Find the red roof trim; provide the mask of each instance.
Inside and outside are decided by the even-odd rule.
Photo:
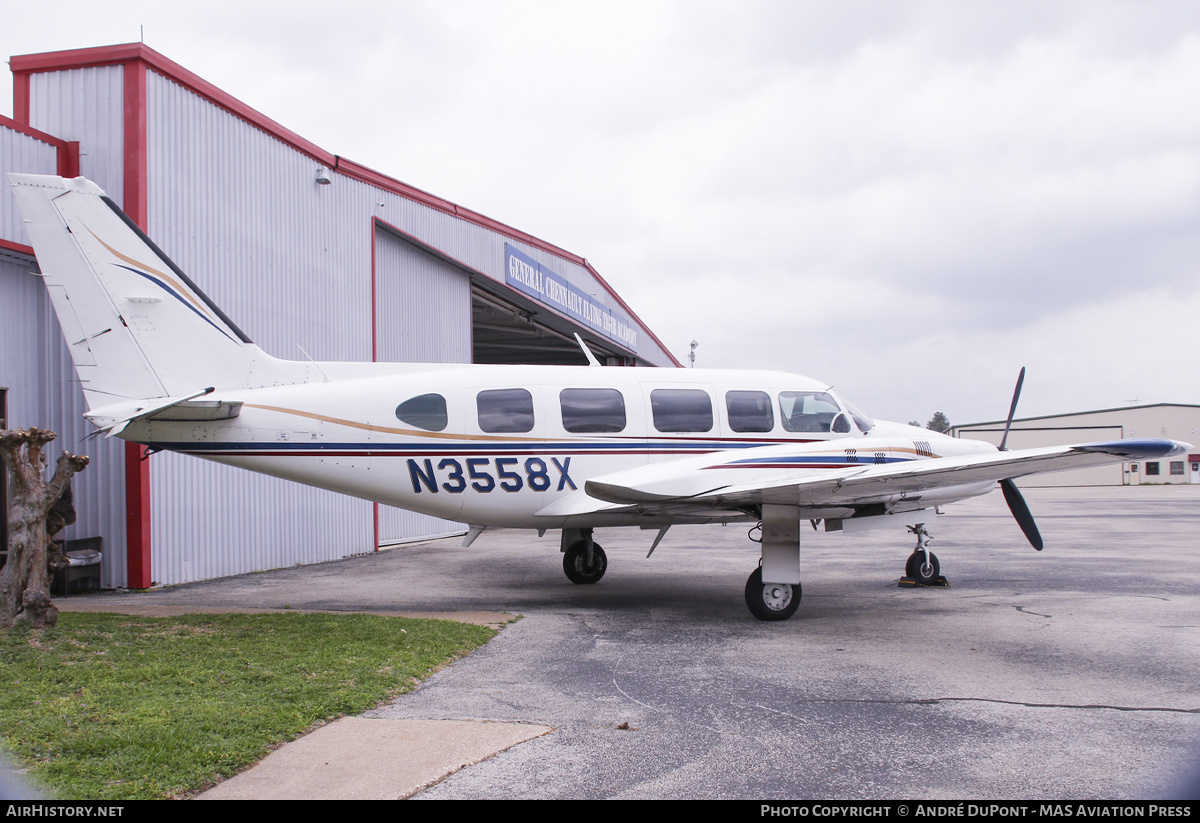
[[[304,139],[195,74],[141,43],[134,43],[47,53],[15,56],[10,59],[10,69],[15,76],[42,72],[74,69],[133,62],[141,62],[168,78],[300,151],[327,165],[334,165],[335,155]]]
[[[337,172],[499,233],[584,267],[646,333],[677,367],[682,365],[624,301],[584,258],[514,228],[322,149],[140,42],[48,53],[13,56],[10,60],[10,68],[17,82],[25,82],[28,74],[140,61],[148,65],[157,72]]]
[[[54,71],[113,64],[142,58],[143,53],[154,51],[140,43],[124,44],[12,56],[10,60],[10,69],[14,74],[35,73],[43,71]]]
[[[68,146],[68,142],[61,139],[35,129],[23,123],[8,117],[0,115],[0,126],[9,128],[13,130],[27,135],[56,148],[60,151],[65,150]]]
[[[2,249],[35,258],[35,254],[32,246],[25,245],[0,238],[0,249]]]
[[[79,141],[65,141],[35,129],[15,119],[0,115],[0,127],[4,127],[34,138],[56,149],[57,154],[56,165],[56,171],[59,176],[66,178],[73,178],[79,176]]]

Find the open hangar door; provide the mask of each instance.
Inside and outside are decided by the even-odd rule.
[[[596,358],[604,365],[633,365],[633,358],[598,339],[593,335],[515,293],[503,296],[482,286],[483,278],[477,278],[472,291],[472,309],[473,363],[481,364],[587,365],[587,361],[573,334],[579,332]]]
[[[589,364],[573,335],[578,332],[602,365],[636,365],[635,353],[487,275],[462,264],[458,259],[378,219],[375,224],[375,275],[378,301],[376,335],[379,359],[406,362],[433,362],[514,365],[585,365]],[[469,294],[470,318],[465,317]]]

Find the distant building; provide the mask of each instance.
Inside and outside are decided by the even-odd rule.
[[[1020,480],[1021,486],[1058,486],[1176,484],[1200,483],[1200,406],[1180,404],[1153,404],[1056,415],[1015,419],[1007,443],[1009,449],[1028,448],[1118,439],[1164,438],[1188,442],[1199,447],[1192,454],[1159,460],[1115,464],[1080,470],[1027,477]],[[998,445],[1003,435],[1005,420],[956,426],[950,430],[954,436],[984,440]]]
[[[377,546],[466,531],[457,524],[170,453],[147,455],[141,446],[103,437],[89,439],[81,391],[5,176],[9,172],[87,177],[99,184],[136,224],[253,340],[271,355],[293,359],[458,363],[587,364],[573,334],[578,333],[606,365],[679,366],[673,356],[583,257],[316,146],[148,47],[139,43],[13,57],[14,113],[0,119],[0,415],[11,427],[46,426],[60,433],[59,445],[93,458],[73,484],[79,522],[64,533],[68,539],[100,537],[103,542],[102,586],[141,588],[323,561],[373,551]],[[0,519],[6,494],[0,481]]]

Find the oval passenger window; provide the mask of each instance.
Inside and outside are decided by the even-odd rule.
[[[397,406],[395,412],[396,416],[400,421],[419,428],[431,431],[443,431],[448,423],[447,408],[445,398],[439,394],[431,393],[418,396],[405,401]]]

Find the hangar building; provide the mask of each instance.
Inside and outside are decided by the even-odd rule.
[[[1030,448],[1117,439],[1166,438],[1200,445],[1200,406],[1179,404],[1153,404],[1048,416],[1014,419],[1008,441],[1009,448]],[[1200,483],[1200,452],[1159,460],[1113,464],[1087,469],[1021,478],[1020,486],[1063,486],[1173,484]],[[951,434],[999,444],[1003,435],[1005,420],[951,427]]]
[[[614,365],[680,366],[671,354],[584,258],[318,147],[141,43],[12,57],[14,116],[0,116],[0,172],[86,176],[98,184],[251,339],[275,357],[314,360],[571,364],[586,362],[572,335],[578,332],[602,361]],[[65,532],[68,540],[99,536],[103,542],[102,586],[142,588],[341,558],[387,544],[463,532],[464,526],[169,453],[146,455],[140,446],[89,435],[81,392],[6,180],[0,175],[0,415],[9,428],[48,427],[60,433],[60,445],[93,458],[73,484],[79,521]],[[515,274],[532,269],[557,288],[540,291]]]

